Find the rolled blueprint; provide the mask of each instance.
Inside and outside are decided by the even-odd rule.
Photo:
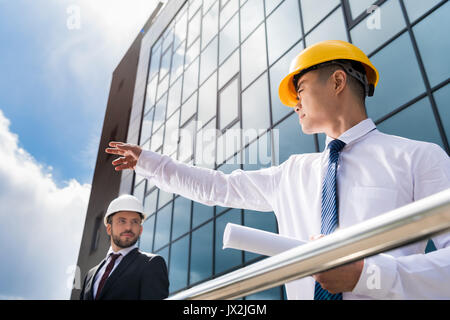
[[[223,239],[223,249],[230,248],[247,251],[267,256],[272,256],[295,247],[306,243],[307,242],[296,239],[261,230],[239,225],[228,223],[225,228]]]

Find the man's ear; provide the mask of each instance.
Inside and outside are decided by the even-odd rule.
[[[110,223],[107,223],[106,230],[108,235],[111,236],[111,227],[112,227]]]
[[[333,74],[331,78],[332,78],[333,89],[335,90],[336,95],[340,94],[345,88],[346,86],[347,78],[347,74],[342,70],[336,70]]]

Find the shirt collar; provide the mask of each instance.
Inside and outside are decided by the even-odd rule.
[[[112,247],[110,247],[106,256],[106,258],[107,260],[112,253],[116,254],[120,253],[122,257],[124,257],[130,252],[136,248],[137,248],[137,244],[134,245],[127,248],[122,249],[116,252],[113,251]]]
[[[351,128],[346,131],[337,138],[338,139],[342,141],[347,145],[353,142],[359,138],[360,138],[376,128],[376,124],[371,120],[373,119],[367,118]],[[326,137],[325,146],[325,150],[327,149],[328,145],[328,144],[335,139],[328,136]]]

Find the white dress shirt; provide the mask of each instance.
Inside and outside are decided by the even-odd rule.
[[[110,273],[108,277],[109,278],[116,268],[127,254],[137,247],[137,244],[136,244],[132,246],[127,248],[122,249],[116,252],[114,252],[111,246],[105,258],[107,260],[106,261],[101,268],[97,273],[94,283],[94,297],[96,297],[97,291],[102,277],[111,259],[111,255],[114,254],[122,254],[115,260],[113,268]]]
[[[309,236],[320,234],[322,178],[328,163],[329,151],[326,147],[323,153],[293,154],[281,165],[253,171],[236,170],[228,174],[179,162],[167,156],[145,150],[141,153],[135,170],[137,174],[147,177],[158,187],[167,192],[176,193],[206,205],[249,209],[257,211],[273,211],[276,216],[280,234],[309,242]],[[339,206],[339,228],[348,227],[443,190],[450,188],[450,160],[446,153],[436,144],[412,140],[379,132],[371,119],[366,119],[345,132],[338,138],[347,144],[340,153],[337,175]],[[450,233],[432,238],[439,250],[425,255],[426,241],[422,241],[367,258],[359,280],[353,291],[343,293],[343,299],[450,299]],[[286,284],[288,299],[314,299],[314,278],[307,277]],[[375,270],[379,275],[374,283]],[[333,139],[327,137],[326,146]]]

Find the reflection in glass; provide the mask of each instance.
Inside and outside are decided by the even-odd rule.
[[[158,190],[156,187],[150,194],[145,197],[144,206],[144,210],[147,215],[147,216],[153,214],[156,210],[157,200],[158,194]]]
[[[210,219],[214,216],[214,208],[211,206],[207,206],[202,204],[198,202],[194,202],[193,205],[193,216],[192,227],[194,228],[206,221]]]
[[[162,208],[163,206],[173,199],[173,193],[170,193],[160,189],[159,192],[158,209]]]
[[[361,14],[366,12],[370,14],[371,10],[369,10],[373,4],[374,2],[375,4],[376,0],[349,0],[349,2],[352,18],[355,19]]]
[[[163,55],[161,60],[160,73],[160,79],[164,78],[169,72],[170,70],[170,66],[172,54],[172,51],[170,47]]]
[[[310,46],[318,42],[332,39],[335,40],[339,40],[348,41],[347,34],[343,17],[342,9],[339,8],[308,35],[306,37],[306,45]]]
[[[239,66],[240,63],[239,58],[239,51],[241,50],[237,50],[220,66],[219,71],[219,88],[221,88],[234,76],[238,73],[240,67]]]
[[[264,23],[242,44],[241,49],[242,55],[241,59],[242,87],[246,88],[249,84],[252,81],[259,75],[266,70],[267,66],[265,32]]]
[[[249,210],[244,210],[244,218],[245,226],[274,233],[278,233],[277,228],[277,223],[275,215],[273,212],[261,212]],[[245,261],[249,261],[255,258],[260,257],[260,255],[254,253],[248,252],[244,252]]]
[[[238,15],[235,15],[231,20],[225,27],[225,28],[220,31],[219,40],[219,65],[228,57],[228,55],[232,52],[238,47],[239,43],[239,32]]]
[[[424,98],[413,105],[403,110],[399,113],[377,125],[378,129],[382,132],[408,138],[410,139],[430,142],[435,143],[443,147],[442,139],[441,139],[428,98]]]
[[[200,281],[204,279],[209,278],[212,274],[213,232],[213,226],[212,221],[192,233],[191,257],[190,266],[190,279],[189,283],[192,284]]]
[[[172,203],[171,203],[160,210],[156,213],[156,218],[155,243],[155,250],[157,250],[166,244],[170,241],[170,229],[171,221],[172,207]]]
[[[381,76],[373,97],[367,98],[366,103],[368,115],[375,121],[419,95],[425,91],[425,87],[420,72],[419,68],[412,46],[409,35],[405,33],[371,58],[372,64],[377,68]]]
[[[184,42],[174,51],[173,56],[172,62],[171,75],[170,84],[173,84],[176,79],[182,74],[183,70],[184,58],[185,48],[185,44]]]
[[[196,15],[190,20],[188,28],[187,44],[188,48],[200,34],[201,14],[200,16],[201,11],[198,11]]]
[[[152,107],[153,107],[156,101],[156,88],[158,79],[156,76],[148,85],[147,87],[145,107],[145,112],[146,112]]]
[[[405,27],[406,25],[398,0],[390,0],[392,1],[387,1],[379,7],[380,12],[376,11],[370,15],[350,31],[353,43],[366,53],[368,55],[370,54],[383,43],[393,36]],[[378,14],[380,18],[378,22],[376,14]]]
[[[174,292],[183,288],[186,287],[188,278],[188,265],[189,243],[189,235],[175,242],[171,245],[170,260],[169,272],[170,292]]]
[[[238,117],[239,105],[239,97],[238,78],[235,78],[232,82],[225,87],[219,94],[219,129],[224,129],[228,125],[235,119]]]
[[[175,48],[179,46],[181,42],[182,42],[186,39],[187,31],[187,15],[186,11],[180,13],[182,13],[182,14],[180,19],[176,22],[175,29],[174,34],[175,32],[174,46]]]
[[[143,227],[143,231],[140,237],[139,246],[140,250],[148,253],[152,253],[153,251],[153,243],[154,227],[155,215],[152,215],[144,222]]]
[[[242,93],[242,126],[245,131],[249,129],[255,131],[259,134],[264,130],[270,127],[270,112],[268,88],[268,84],[267,73],[265,73]]]
[[[339,4],[340,1],[338,0],[321,1],[319,6],[316,0],[301,0],[301,5],[303,20],[305,31],[305,33],[309,32],[314,26]],[[343,15],[341,13],[341,19],[343,19]],[[335,39],[330,37],[329,39]]]
[[[154,151],[158,150],[161,145],[162,145],[164,137],[164,125],[163,125],[152,135],[151,144],[151,150]]]
[[[170,155],[177,150],[178,140],[178,129],[180,112],[178,111],[177,111],[167,120],[166,125],[165,138],[164,143],[163,154]]]
[[[184,75],[183,78],[183,102],[197,89],[198,85],[199,60],[198,57],[186,70]]]
[[[242,7],[240,12],[241,20],[241,40],[245,39],[258,25],[258,24],[262,22],[264,18],[264,5],[263,0],[248,0]]]
[[[201,54],[200,69],[200,83],[202,83],[210,76],[212,72],[214,72],[217,67],[217,61],[218,41],[216,37]]]
[[[430,9],[440,2],[440,0],[425,0],[427,1],[419,0],[403,0],[408,13],[409,19],[412,23],[413,22],[418,18],[428,11]],[[449,19],[443,19],[445,20],[441,20],[441,22],[447,21]],[[448,13],[446,16],[448,17]]]
[[[192,157],[193,153],[193,147],[194,139],[196,131],[196,123],[195,119],[191,119],[183,128],[180,129],[180,138],[178,160],[185,162],[189,161]]]
[[[169,116],[180,106],[181,102],[182,79],[181,77],[180,77],[173,85],[169,90],[168,100],[167,107],[167,115]]]
[[[265,0],[266,17],[267,16],[268,16],[282,0]]]
[[[167,99],[167,95],[164,95],[164,97],[158,101],[155,108],[155,112],[154,116],[153,125],[152,131],[154,132],[163,124],[165,120],[166,110]]]
[[[216,219],[216,229],[215,234],[216,238],[215,247],[215,274],[221,273],[238,265],[242,264],[242,251],[234,249],[222,249],[223,245],[223,235],[225,227],[228,223],[232,223],[240,225],[242,224],[241,210],[237,209],[232,209],[227,212]]]
[[[210,119],[216,115],[217,101],[217,73],[213,73],[215,74],[212,76],[200,87],[199,92],[198,120],[200,123],[201,121],[203,125],[207,123]]]
[[[191,200],[180,196],[175,199],[174,203],[173,222],[172,239],[176,239],[190,230],[191,205]]]
[[[153,108],[146,114],[145,114],[142,125],[140,141],[141,143],[146,141],[150,138],[152,130],[153,116],[154,112],[154,108]]]
[[[278,130],[279,138],[279,142],[274,138],[275,158],[275,163],[280,164],[287,160],[290,155],[315,152],[314,135],[308,135],[303,133],[299,121],[298,115],[294,113],[274,128]]]
[[[200,53],[200,39],[197,39],[193,45],[189,48],[187,49],[186,54],[185,65],[185,69],[193,62],[195,58],[197,58]]]
[[[203,18],[202,33],[202,51],[206,46],[218,32],[218,11],[219,1],[217,1],[211,9],[205,14]]]
[[[440,116],[443,126],[447,136],[447,140],[450,141],[450,107],[449,109],[450,103],[450,85],[446,85],[446,86],[435,92],[434,95]]]
[[[270,65],[277,59],[296,42],[302,37],[299,14],[298,1],[294,0],[287,0],[280,5],[267,19],[267,33],[268,43],[269,65]],[[287,65],[286,69],[288,71],[289,65]]]
[[[450,42],[448,39],[448,32],[450,29],[450,3],[447,2],[440,8],[418,24],[413,27],[420,53],[424,63],[426,71],[432,87],[449,78],[450,72],[449,54],[450,50]]]
[[[180,126],[183,126],[187,120],[193,116],[196,112],[197,106],[197,93],[195,93],[182,105],[181,110],[181,115]]]
[[[134,187],[134,190],[133,195],[138,198],[141,202],[143,202],[145,191],[145,180],[143,180],[140,184]]]
[[[150,64],[150,68],[149,79],[152,79],[159,71],[160,61],[161,55],[161,51],[162,49],[160,45],[157,44],[153,46]],[[162,42],[158,41],[159,44]]]
[[[269,289],[252,294],[248,296],[246,296],[246,300],[280,300],[282,299],[281,295],[281,291],[282,287],[275,287],[270,289]]]
[[[238,10],[239,9],[239,5],[238,1],[234,0],[236,1],[229,1],[225,6],[221,8],[220,19],[220,28],[224,28],[223,27],[229,20]],[[222,1],[223,5],[224,1]]]
[[[256,170],[264,168],[270,167],[272,163],[271,154],[272,154],[271,145],[271,137],[270,132],[264,134],[258,138],[258,140],[252,142],[244,149],[242,161],[243,165],[243,170]],[[244,137],[244,145],[254,139],[253,137]]]

